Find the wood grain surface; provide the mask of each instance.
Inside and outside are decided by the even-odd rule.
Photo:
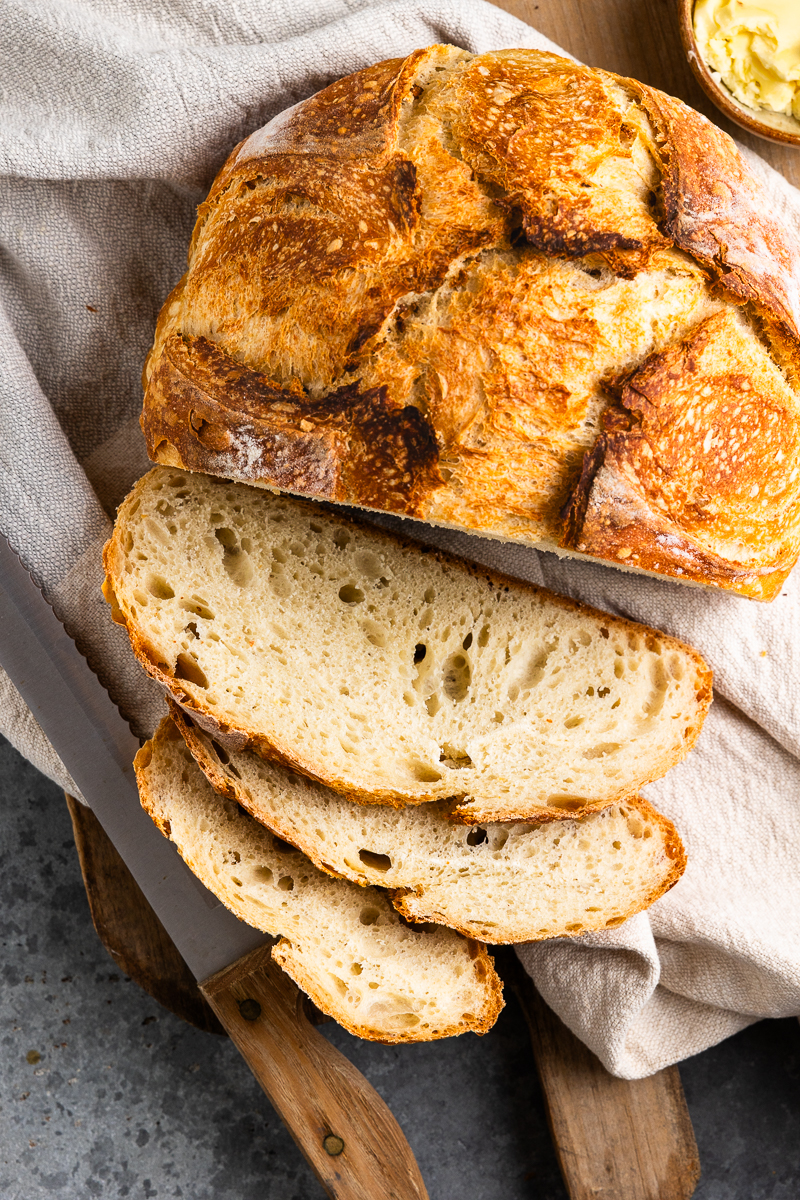
[[[732,136],[755,151],[794,184],[800,187],[800,150],[778,146],[748,133],[731,122],[708,99],[693,76],[682,48],[679,30],[677,0],[491,0],[497,5],[531,25],[564,49],[586,64],[636,78],[679,97],[703,113]]]
[[[72,821],[74,837],[93,923],[100,939],[118,967],[161,1004],[186,1021],[206,1031],[223,1034],[224,1030],[199,990],[192,974],[97,819],[88,807],[67,795],[67,803]]]
[[[526,1015],[556,1153],[571,1200],[689,1200],[700,1177],[700,1163],[695,1138],[677,1067],[671,1067],[642,1080],[628,1081],[611,1076],[596,1058],[543,1002],[524,970],[507,966],[503,976],[510,981]]]
[[[305,1020],[302,992],[271,958],[269,947],[261,947],[202,984],[203,992],[329,1195],[337,1200],[427,1200],[427,1192],[411,1148],[387,1105],[355,1067]]]

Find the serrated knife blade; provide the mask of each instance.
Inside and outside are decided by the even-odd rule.
[[[132,763],[139,743],[6,539],[0,535],[0,662],[125,862],[195,977],[202,981],[266,941],[265,935],[238,920],[199,882],[141,807]]]

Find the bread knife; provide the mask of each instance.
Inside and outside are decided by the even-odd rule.
[[[4,536],[0,535],[0,662],[83,795],[199,983],[199,987],[258,1080],[328,1194],[336,1200],[427,1200],[427,1193],[413,1153],[387,1105],[355,1067],[306,1020],[301,992],[271,958],[272,939],[237,919],[198,881],[141,807],[132,762],[140,744]]]

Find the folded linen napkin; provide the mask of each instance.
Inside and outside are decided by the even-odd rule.
[[[150,733],[164,708],[159,692],[134,663],[123,631],[112,625],[100,596],[100,553],[115,506],[148,464],[137,422],[141,399],[139,376],[161,302],[181,274],[195,210],[232,145],[283,108],[363,65],[439,40],[476,52],[512,46],[557,50],[533,29],[480,0],[265,0],[76,0],[8,0],[0,9],[0,42],[4,47],[0,197],[0,529],[9,539],[137,732]],[[800,853],[794,831],[800,800],[800,601],[796,572],[770,607],[415,524],[414,536],[675,634],[698,646],[715,670],[717,699],[694,754],[646,793],[678,825],[689,850],[689,868],[680,883],[651,909],[613,932],[521,946],[519,956],[549,1003],[615,1074],[639,1077],[707,1047],[760,1017],[800,1013]],[[75,787],[8,679],[0,673],[0,730],[45,773],[72,792]],[[775,209],[800,232],[800,194],[755,156],[747,154]]]

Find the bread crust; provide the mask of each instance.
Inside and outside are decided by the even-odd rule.
[[[698,652],[674,637],[621,617],[611,615],[528,582],[516,580],[470,562],[373,527],[365,527],[351,517],[337,516],[337,520],[356,530],[365,529],[371,541],[386,544],[387,552],[400,545],[441,564],[454,564],[472,576],[487,581],[495,590],[513,589],[544,598],[565,611],[583,614],[599,622],[602,628],[634,632],[638,637],[656,639],[668,650],[676,650],[688,656],[695,669],[696,720],[684,730],[683,740],[652,759],[650,773],[633,787],[622,785],[618,792],[606,798],[565,808],[545,804],[520,811],[509,799],[507,807],[483,811],[478,800],[455,793],[447,816],[458,823],[471,824],[482,821],[564,820],[608,807],[662,776],[693,748],[712,700],[712,672]],[[229,751],[249,750],[339,792],[355,803],[403,807],[409,803],[426,803],[440,798],[438,793],[421,791],[413,797],[383,787],[372,791],[357,788],[328,769],[324,758],[299,757],[275,733],[267,735],[260,729],[218,721],[187,688],[128,618],[118,602],[114,583],[124,575],[125,509],[147,485],[147,475],[134,488],[122,507],[111,538],[104,547],[103,560],[106,576],[102,591],[112,610],[112,620],[126,627],[134,654],[147,673],[162,685],[168,697],[187,713],[191,720]],[[303,506],[313,515],[313,506],[298,500],[298,507]]]
[[[561,545],[610,563],[766,600],[777,594],[800,550],[800,250],[770,212],[731,139],[681,102],[636,82],[531,50],[478,55],[435,46],[365,69],[303,102],[236,147],[200,209],[187,274],[165,303],[148,363],[142,424],[153,461],[344,503],[389,511],[529,544]],[[776,371],[766,396],[793,447],[784,453],[780,502],[762,503],[775,475],[771,457],[738,455],[742,440],[728,420],[716,422],[714,449],[730,468],[721,484],[707,471],[697,495],[705,435],[688,428],[684,455],[673,457],[655,491],[633,443],[659,456],[662,446],[613,382],[626,373],[651,370],[704,327],[715,306],[739,317],[749,351],[729,373],[730,390],[743,397],[758,355]],[[686,275],[686,290],[654,344],[635,323],[613,343],[613,328],[629,310],[596,315],[576,283],[563,312],[564,268],[572,263],[582,272],[646,288],[647,277]],[[522,317],[515,278],[541,280],[539,307]],[[728,520],[730,487],[742,493],[735,524]],[[683,355],[677,382],[693,383],[691,356]],[[668,416],[675,403],[663,387],[660,403]],[[628,421],[624,446],[618,438],[619,421]]]
[[[800,501],[784,464],[800,459],[800,428],[783,375],[752,360],[747,343],[731,314],[721,312],[701,323],[679,344],[650,357],[638,368],[607,384],[619,403],[605,412],[603,432],[584,460],[578,485],[565,509],[564,544],[584,552],[655,572],[667,570],[677,577],[733,588],[742,595],[769,600],[779,591],[798,554]],[[716,544],[729,547],[727,558],[707,547]],[[713,524],[713,541],[705,535]]]

